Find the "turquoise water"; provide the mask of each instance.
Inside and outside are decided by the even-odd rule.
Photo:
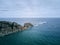
[[[17,18],[7,18],[3,19],[5,18],[0,18],[1,22],[2,20],[7,21],[12,21],[13,22],[14,21],[22,25],[23,25],[24,22],[29,22],[33,23],[34,27],[33,27],[30,29],[20,32],[19,32],[12,34],[2,37],[0,37],[0,45],[60,45],[60,18],[22,18],[24,19],[20,18],[21,19]]]

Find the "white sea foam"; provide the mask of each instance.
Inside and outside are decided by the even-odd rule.
[[[35,26],[37,26],[48,23],[46,22],[40,22],[35,24],[33,25]]]

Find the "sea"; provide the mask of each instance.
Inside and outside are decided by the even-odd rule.
[[[25,30],[21,32],[18,32],[11,34],[1,37],[0,38],[0,45],[60,45],[60,18],[0,18],[0,21],[6,21],[15,22],[23,26],[25,22],[26,23],[29,22],[27,23],[32,23],[34,26],[32,28]]]

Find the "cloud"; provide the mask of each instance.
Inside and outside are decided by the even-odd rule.
[[[60,8],[59,4],[60,6],[60,1],[58,0],[0,0],[0,17],[19,17],[17,18],[26,17],[60,17],[60,12],[59,14],[60,10]]]

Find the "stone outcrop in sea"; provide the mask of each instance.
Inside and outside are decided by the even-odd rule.
[[[0,21],[0,36],[2,36],[10,34],[16,32],[22,31],[27,29],[31,27],[32,27],[34,26],[30,23],[24,23],[24,26],[22,26],[19,24],[15,22],[2,21]]]

